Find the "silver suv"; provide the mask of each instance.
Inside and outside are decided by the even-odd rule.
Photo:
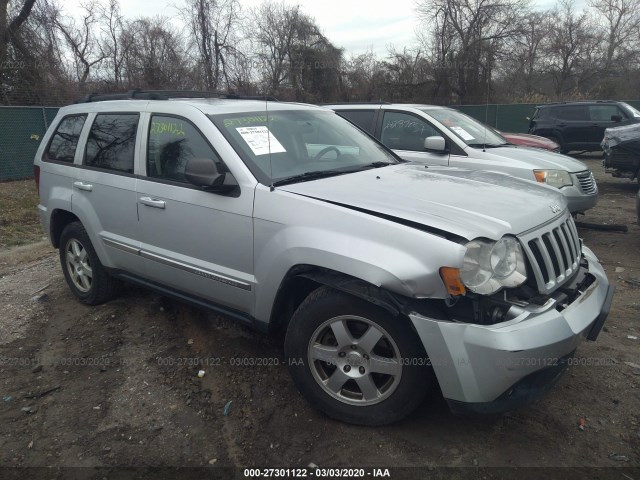
[[[558,379],[583,337],[595,341],[608,313],[613,290],[594,254],[582,244],[564,198],[556,189],[504,175],[407,163],[334,112],[315,106],[233,98],[173,98],[169,95],[133,92],[128,98],[99,101],[100,97],[60,109],[34,158],[42,222],[59,254],[68,287],[85,304],[99,304],[113,297],[124,280],[218,312],[260,330],[285,330],[285,358],[297,387],[310,402],[330,416],[348,422],[371,425],[393,422],[413,411],[437,383],[454,412],[502,412],[538,398]]]
[[[597,186],[592,173],[584,163],[567,156],[538,149],[512,145],[497,131],[454,109],[439,106],[400,104],[339,104],[327,106],[374,136],[404,159],[428,164],[492,171],[509,174],[519,178],[540,182],[557,188],[567,199],[570,211],[574,214],[583,213],[596,205],[598,194]]]

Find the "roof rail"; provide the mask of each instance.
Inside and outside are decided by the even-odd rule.
[[[573,101],[568,99],[567,101],[563,101],[551,102],[537,106],[536,109],[540,106],[560,105],[571,104],[577,104],[600,103],[616,103],[620,101],[616,100],[577,100]]]
[[[178,90],[143,90],[135,89],[124,93],[109,93],[101,94],[95,93],[89,94],[77,100],[76,104],[102,101],[134,99],[139,100],[166,100],[180,98],[219,98],[228,99],[251,100],[279,101],[274,96],[246,96],[228,92],[208,91]]]

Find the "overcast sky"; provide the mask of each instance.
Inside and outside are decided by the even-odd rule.
[[[289,5],[299,4],[304,12],[313,17],[324,33],[335,46],[344,48],[346,59],[352,54],[359,54],[371,50],[380,57],[385,57],[389,46],[393,44],[399,50],[406,46],[412,46],[416,41],[416,29],[419,28],[415,8],[416,0],[285,0]],[[180,4],[182,0],[123,0],[121,4],[122,12],[126,17],[131,18],[148,15],[165,15],[175,19],[178,12],[172,5]],[[73,14],[77,13],[81,0],[64,0],[64,6]],[[536,0],[532,4],[538,8],[551,8],[556,2],[552,0]],[[262,2],[255,0],[239,0],[244,7],[253,7]],[[581,6],[585,4],[585,0],[577,0],[575,4]]]

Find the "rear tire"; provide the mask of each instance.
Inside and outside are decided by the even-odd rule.
[[[326,287],[321,287],[310,294],[295,312],[288,326],[285,341],[285,354],[293,380],[304,397],[314,406],[332,418],[349,423],[372,426],[392,423],[405,417],[423,402],[431,386],[435,384],[435,377],[417,333],[411,329],[406,318],[393,316],[388,312],[363,300]]]
[[[101,304],[115,297],[119,293],[121,282],[109,276],[99,259],[84,227],[80,222],[72,222],[65,227],[60,235],[59,250],[60,260],[65,279],[72,293],[83,303],[91,305]]]

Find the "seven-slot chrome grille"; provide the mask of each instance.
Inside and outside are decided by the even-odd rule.
[[[587,171],[580,172],[576,174],[580,187],[583,193],[589,195],[595,194],[597,191],[597,187],[594,176],[590,170],[585,170]]]
[[[540,229],[530,232],[519,237],[528,258],[530,266],[540,293],[547,294],[551,292],[568,279],[577,271],[581,256],[581,246],[577,231],[572,217],[568,215],[554,221]]]

